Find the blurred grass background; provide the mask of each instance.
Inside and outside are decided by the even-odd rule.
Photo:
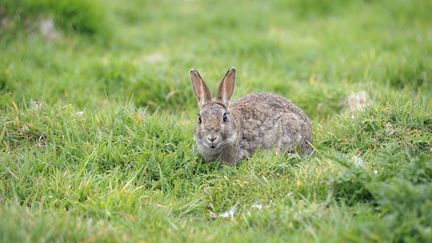
[[[158,241],[264,241],[428,241],[432,239],[432,160],[431,80],[432,64],[432,2],[425,0],[368,0],[332,1],[328,0],[246,1],[155,1],[133,0],[122,1],[48,0],[0,0],[0,218],[0,240],[5,241]],[[188,69],[196,67],[213,90],[230,66],[237,66],[238,74],[234,99],[253,91],[270,91],[288,98],[304,109],[313,121],[316,152],[309,158],[257,154],[237,168],[224,168],[203,164],[193,148],[193,128],[197,109],[190,85]],[[368,106],[360,110],[351,110],[349,98],[361,92]],[[237,209],[233,217],[213,219],[212,213],[217,215],[231,208]]]

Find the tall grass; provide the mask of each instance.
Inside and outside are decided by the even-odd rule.
[[[432,154],[432,54],[430,1],[253,1],[243,2],[221,1],[141,1],[3,0],[0,4],[0,220],[0,242],[32,241],[239,241],[398,242],[431,242]],[[257,153],[234,168],[204,163],[194,148],[193,129],[198,108],[190,86],[188,69],[196,67],[213,90],[229,66],[236,66],[238,71],[234,99],[251,92],[268,91],[287,97],[303,109],[312,119],[315,151],[310,157],[287,154]],[[52,40],[30,26],[47,16],[52,18],[60,35]],[[348,96],[365,93],[367,106],[357,111],[349,107]]]

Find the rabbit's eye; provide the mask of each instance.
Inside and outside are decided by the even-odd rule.
[[[201,121],[201,117],[202,116],[198,115],[198,123],[201,124],[202,120]]]
[[[227,112],[223,114],[223,122],[227,122],[228,120],[227,115],[229,114]]]

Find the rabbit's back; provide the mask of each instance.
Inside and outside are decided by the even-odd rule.
[[[270,93],[254,93],[243,97],[228,107],[236,118],[240,126],[239,132],[241,135],[239,143],[241,151],[242,157],[246,157],[254,152],[258,149],[262,149],[274,150],[278,153],[299,151],[305,154],[310,154],[312,140],[311,131],[311,124],[309,119],[304,112],[290,101],[280,96]]]

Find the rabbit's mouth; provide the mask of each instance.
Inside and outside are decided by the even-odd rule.
[[[217,143],[209,143],[208,142],[207,147],[211,149],[215,149],[219,147]]]
[[[221,143],[221,141],[216,142],[216,141],[214,142],[205,142],[205,147],[206,145],[207,149],[212,151],[213,152],[218,152],[220,149],[223,143]]]

